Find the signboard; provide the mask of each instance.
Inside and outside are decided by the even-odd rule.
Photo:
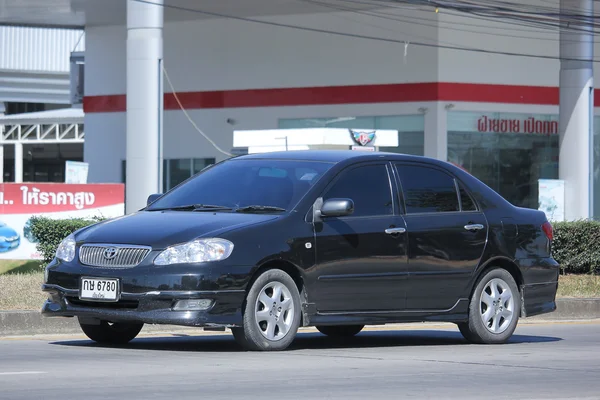
[[[565,199],[564,181],[555,179],[538,179],[539,188],[538,192],[539,204],[539,210],[544,211],[549,222],[550,221],[564,221],[564,197]]]
[[[74,184],[86,184],[88,175],[89,164],[84,162],[66,161],[65,176],[65,183]]]
[[[375,147],[371,146],[352,146],[351,150],[360,151],[369,151],[373,152],[375,151]]]
[[[515,113],[489,112],[453,111],[448,113],[448,130],[461,132],[495,133],[502,134],[522,134],[544,136],[551,136],[558,135],[559,131],[559,124],[558,115],[552,114],[535,114]]]
[[[124,184],[73,184],[51,183],[0,183],[0,259],[42,259],[36,248],[36,239],[31,236],[29,222],[32,216],[42,216],[55,219],[84,218],[91,218],[97,216],[107,218],[112,218],[124,215]]]
[[[234,131],[233,147],[264,148],[285,148],[286,143],[283,139],[287,139],[287,150],[298,149],[332,149],[337,148],[346,150],[351,146],[397,147],[399,140],[397,130],[369,130],[338,128],[302,128],[298,129],[285,129],[251,130]]]

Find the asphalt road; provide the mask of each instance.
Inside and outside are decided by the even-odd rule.
[[[382,331],[364,331],[354,339],[343,341],[333,340],[316,333],[301,333],[289,351],[274,353],[241,352],[229,334],[203,334],[199,336],[171,335],[139,337],[124,348],[101,347],[79,336],[21,338],[0,340],[0,399],[84,399],[235,399],[398,399],[403,398],[462,399],[600,399],[600,323],[589,323],[524,324],[519,326],[510,344],[497,346],[467,345],[453,325],[423,326],[408,326]]]

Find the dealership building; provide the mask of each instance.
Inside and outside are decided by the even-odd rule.
[[[538,180],[559,179],[565,183],[564,210],[566,219],[600,218],[600,108],[594,102],[594,40],[585,28],[559,30],[560,19],[546,18],[545,26],[524,22],[522,13],[502,18],[452,9],[443,3],[357,0],[154,0],[142,1],[94,0],[48,1],[15,0],[10,8],[0,10],[0,22],[50,27],[73,31],[84,30],[83,42],[60,59],[70,67],[69,104],[3,120],[4,181],[24,180],[19,160],[27,157],[27,151],[17,147],[30,143],[6,134],[8,126],[59,125],[55,131],[77,125],[64,135],[56,133],[56,143],[70,138],[72,146],[82,146],[81,158],[74,149],[73,158],[89,163],[89,183],[126,182],[127,212],[142,207],[148,194],[167,190],[208,165],[245,151],[234,147],[234,131],[311,128],[346,128],[359,131],[388,130],[398,131],[398,146],[385,147],[380,150],[436,157],[463,167],[518,206],[538,208]],[[587,0],[560,0],[563,23],[570,13],[592,15],[595,1]],[[521,7],[558,8],[558,2],[527,1]]]

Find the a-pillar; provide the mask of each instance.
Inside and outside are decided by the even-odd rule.
[[[23,143],[15,143],[14,146],[14,183],[23,183]]]
[[[560,7],[562,18],[560,36],[560,97],[559,120],[560,147],[559,154],[559,178],[565,181],[565,220],[588,219],[592,214],[592,185],[591,174],[593,126],[593,52],[593,38],[590,26],[593,16],[593,0],[560,0]],[[575,17],[571,18],[566,14],[590,16],[586,24],[577,24]]]
[[[127,74],[126,105],[127,109],[126,148],[126,213],[132,213],[144,207],[148,196],[162,191],[162,126],[163,104],[162,68],[163,50],[163,0],[155,0],[151,4],[127,0]]]

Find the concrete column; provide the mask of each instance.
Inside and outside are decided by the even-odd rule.
[[[0,144],[0,183],[3,183],[4,173],[4,145]],[[0,133],[1,135],[1,131]],[[1,138],[0,140],[1,142]]]
[[[14,143],[14,172],[15,170],[14,181],[16,183],[23,183],[23,147],[22,143]]]
[[[127,90],[126,175],[126,213],[132,213],[145,206],[147,197],[151,194],[162,192],[162,131],[163,97],[162,72],[163,44],[162,30],[163,26],[163,0],[155,0],[156,5],[127,0]]]
[[[592,202],[592,185],[591,174],[593,128],[593,65],[591,61],[593,57],[593,37],[588,28],[582,25],[574,24],[572,20],[565,16],[560,33],[560,96],[559,119],[560,148],[559,153],[559,179],[565,180],[565,220],[571,220],[590,217],[592,212],[591,206]],[[561,14],[574,13],[590,16],[590,23],[593,10],[593,0],[560,0]],[[576,32],[566,30],[567,21],[571,23],[571,27],[576,29]]]
[[[424,154],[426,157],[430,157],[445,161],[447,161],[447,112],[445,108],[445,103],[436,102],[427,105],[426,107],[424,119]]]

